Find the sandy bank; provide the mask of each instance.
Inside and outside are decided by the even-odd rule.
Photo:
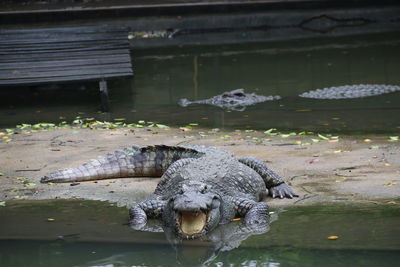
[[[41,177],[59,168],[71,167],[116,149],[131,145],[165,144],[169,145],[186,144],[199,144],[213,146],[233,152],[239,156],[248,155],[257,157],[265,162],[288,182],[301,197],[292,200],[266,199],[272,207],[292,205],[307,205],[321,203],[374,203],[396,205],[400,205],[400,141],[390,142],[388,136],[341,137],[337,140],[323,140],[314,135],[294,136],[271,136],[262,132],[246,131],[225,132],[196,129],[185,131],[177,129],[140,128],[142,129],[93,130],[85,129],[44,131],[26,134],[16,134],[12,136],[12,142],[0,143],[0,173],[0,201],[15,199],[61,199],[80,198],[116,202],[120,205],[131,205],[142,199],[153,191],[159,178],[139,178],[104,180],[96,182],[83,182],[74,186],[68,184],[40,184]]]

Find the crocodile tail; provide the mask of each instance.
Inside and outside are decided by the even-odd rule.
[[[110,153],[76,167],[58,170],[40,179],[42,183],[51,182],[67,182],[84,181],[117,178],[156,176],[161,176],[174,161],[185,158],[196,158],[204,154],[194,149],[176,146],[157,145],[153,146],[141,147],[134,146],[130,147]]]

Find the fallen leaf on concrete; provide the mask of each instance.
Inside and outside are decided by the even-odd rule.
[[[397,184],[397,182],[390,182],[388,183],[382,185],[384,186],[392,186]]]
[[[320,161],[319,160],[318,158],[314,158],[316,159],[311,159],[306,161],[307,163],[312,164]]]

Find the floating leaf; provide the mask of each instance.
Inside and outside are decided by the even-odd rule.
[[[327,239],[332,240],[336,240],[340,237],[339,236],[333,235],[329,236],[328,235]]]
[[[399,141],[399,136],[390,136],[389,139],[390,137],[389,141]]]
[[[47,218],[47,221],[50,222],[54,222],[56,220],[53,218]]]
[[[145,124],[145,121],[143,120],[139,120],[138,123],[141,124]]]
[[[118,121],[124,121],[127,119],[123,118],[116,118],[113,120]]]
[[[196,123],[189,123],[190,126],[198,126],[200,124]]]
[[[296,110],[296,112],[310,112],[313,110],[311,109],[300,109]]]
[[[5,201],[0,201],[0,206],[5,207],[3,206],[7,206],[6,205]]]

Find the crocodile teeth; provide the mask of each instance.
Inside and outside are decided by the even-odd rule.
[[[181,212],[180,215],[180,226],[183,233],[187,235],[193,235],[201,232],[206,224],[207,218],[206,214],[202,212]]]

